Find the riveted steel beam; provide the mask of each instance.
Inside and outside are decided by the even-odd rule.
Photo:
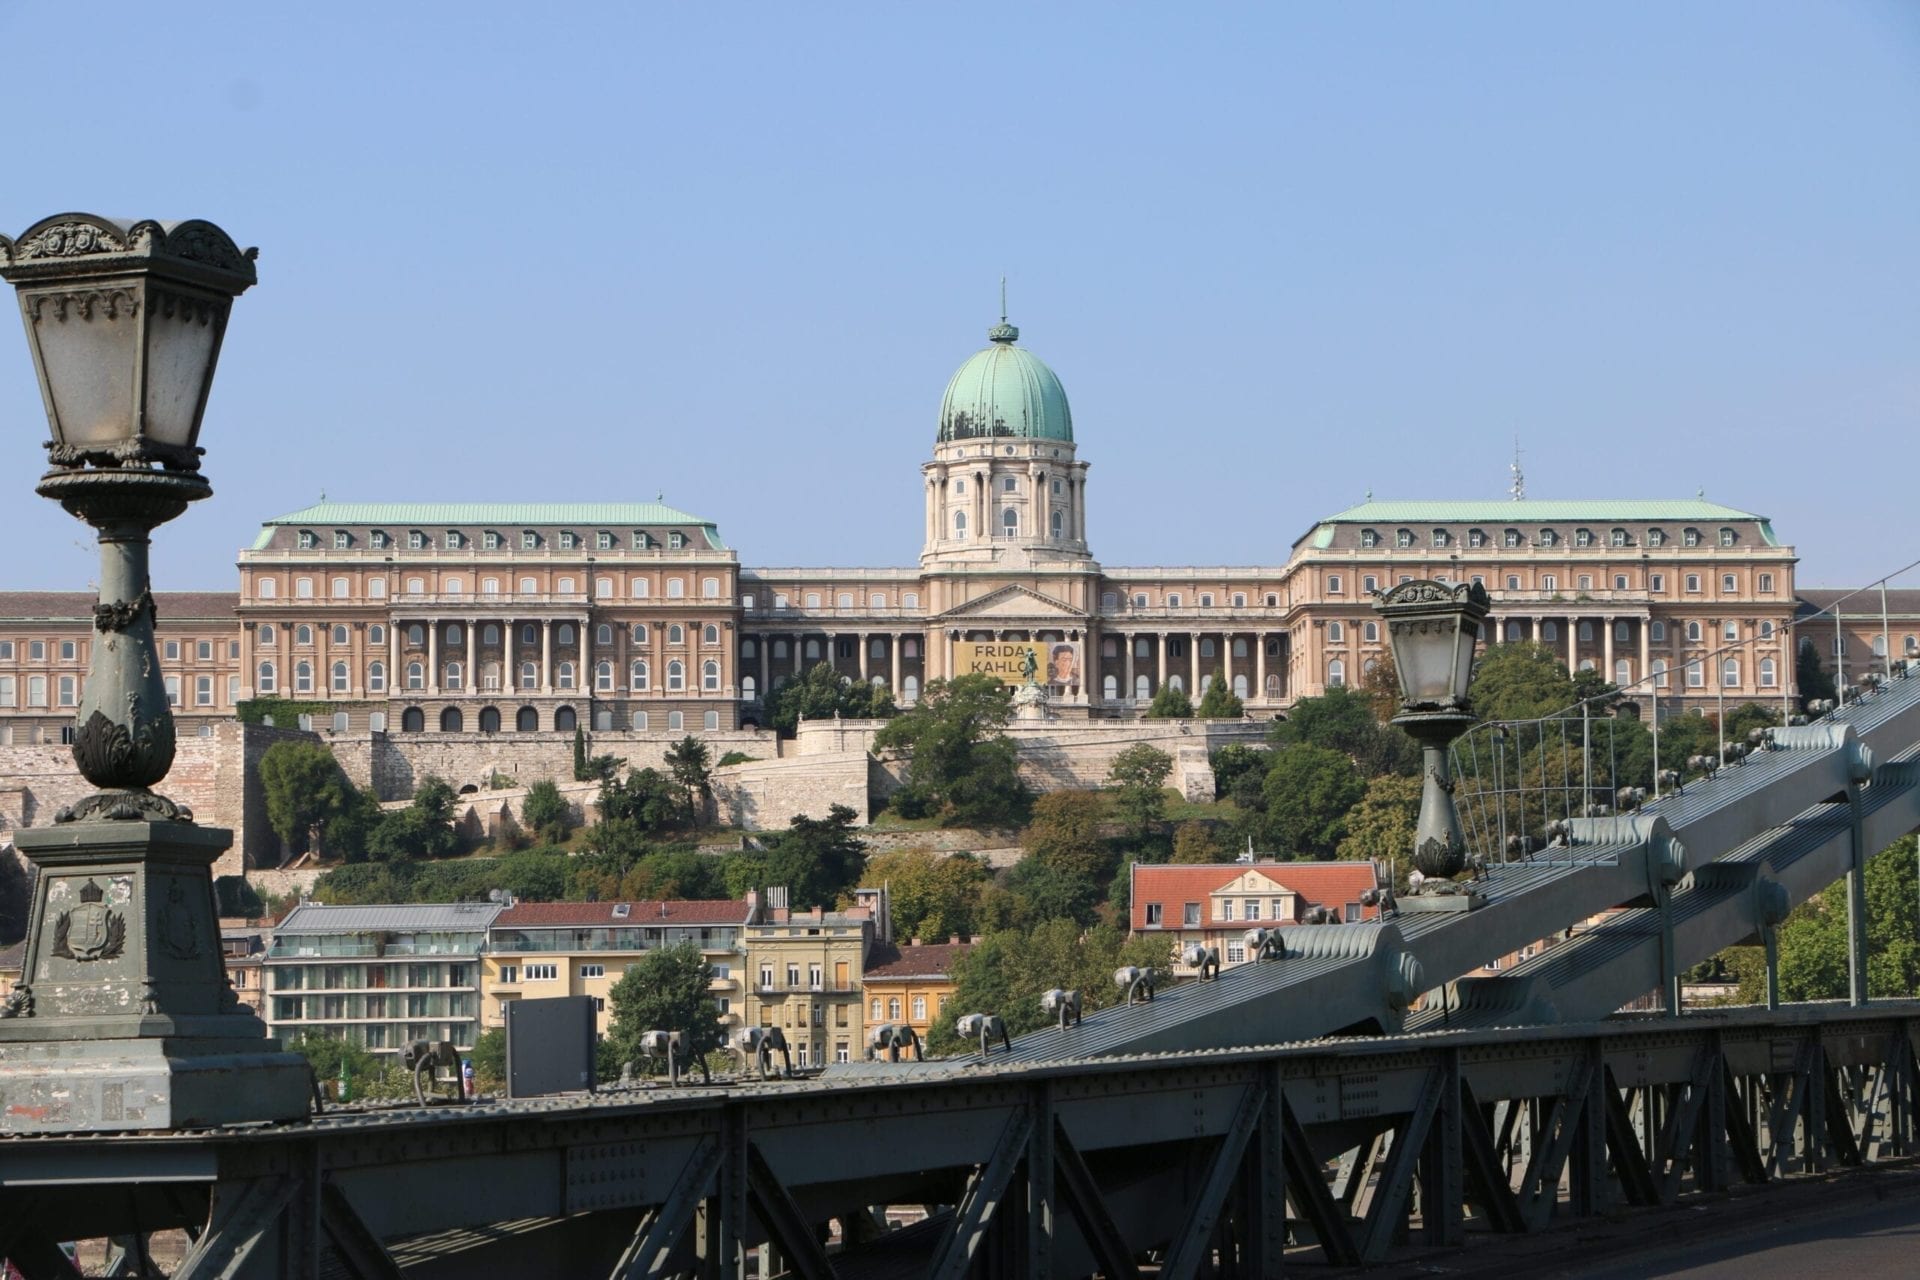
[[[1325,1181],[1320,1161],[1306,1132],[1283,1097],[1280,1116],[1282,1129],[1287,1191],[1329,1263],[1339,1266],[1358,1266],[1361,1262],[1360,1249],[1353,1235],[1352,1223],[1344,1208],[1334,1200]]]
[[[356,1280],[399,1280],[401,1272],[379,1240],[367,1228],[344,1193],[330,1180],[321,1185],[321,1226],[336,1253]]]
[[[1020,1105],[1008,1118],[991,1156],[969,1180],[966,1191],[956,1209],[953,1224],[943,1240],[928,1274],[930,1280],[960,1280],[982,1245],[989,1228],[1002,1206],[1017,1167],[1025,1156],[1033,1121],[1029,1109]]]
[[[636,1280],[660,1274],[667,1260],[690,1230],[698,1204],[711,1193],[724,1152],[720,1141],[709,1139],[699,1145],[683,1167],[670,1196],[656,1209],[643,1216],[629,1244],[620,1257],[612,1274],[614,1280]]]
[[[833,1280],[834,1269],[814,1228],[792,1199],[758,1148],[749,1140],[746,1149],[748,1204],[766,1228],[771,1239],[791,1268],[803,1280]]]
[[[1053,1162],[1061,1201],[1076,1220],[1102,1274],[1110,1280],[1134,1280],[1139,1274],[1133,1251],[1109,1212],[1097,1181],[1059,1118],[1054,1116]]]
[[[1440,1102],[1444,1073],[1438,1069],[1429,1071],[1411,1112],[1398,1122],[1363,1224],[1360,1244],[1363,1262],[1376,1262],[1384,1259],[1405,1221],[1417,1158],[1423,1147]]]
[[[1266,1083],[1260,1081],[1248,1087],[1235,1114],[1234,1121],[1212,1157],[1199,1193],[1187,1208],[1185,1227],[1170,1245],[1160,1271],[1161,1280],[1193,1280],[1199,1273],[1220,1220],[1221,1211],[1239,1172],[1241,1162],[1265,1105]]]
[[[274,1234],[300,1189],[298,1178],[287,1177],[256,1180],[242,1185],[216,1184],[208,1227],[175,1272],[173,1280],[232,1280],[244,1276],[280,1274],[284,1264],[280,1259],[263,1256],[255,1266],[255,1256],[264,1241]]]
[[[1465,1197],[1479,1212],[1493,1231],[1501,1233],[1518,1233],[1524,1231],[1525,1225],[1512,1189],[1508,1168],[1499,1155],[1486,1112],[1477,1102],[1468,1083],[1463,1079],[1460,1084],[1460,1124]]]

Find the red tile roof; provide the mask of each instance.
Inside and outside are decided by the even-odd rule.
[[[88,592],[0,592],[0,621],[91,621],[96,595]],[[217,620],[231,624],[235,620],[239,597],[235,592],[166,591],[154,593],[158,623],[163,630],[169,622]]]
[[[972,948],[972,942],[948,943],[897,944],[878,944],[869,954],[863,973],[863,981],[896,981],[950,977],[954,967]]]
[[[637,901],[623,904],[612,902],[564,902],[518,903],[500,914],[493,923],[495,928],[533,928],[658,925],[685,926],[732,924],[746,923],[749,907],[747,900],[727,900]],[[614,909],[622,904],[630,908],[624,916],[615,916]]]
[[[1130,917],[1132,931],[1146,930],[1146,906],[1157,902],[1165,907],[1159,929],[1179,930],[1183,905],[1189,902],[1201,903],[1203,927],[1226,927],[1243,922],[1215,922],[1208,901],[1211,894],[1250,870],[1258,871],[1303,898],[1303,907],[1328,906],[1337,908],[1359,900],[1362,893],[1378,884],[1373,864],[1366,861],[1272,862],[1195,865],[1133,864]],[[1372,919],[1378,914],[1375,908],[1365,907],[1361,918]]]

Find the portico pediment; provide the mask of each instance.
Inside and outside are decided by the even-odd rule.
[[[940,615],[941,620],[951,622],[984,621],[1052,622],[1084,624],[1088,617],[1086,613],[1061,601],[1013,583],[975,599],[955,606]]]

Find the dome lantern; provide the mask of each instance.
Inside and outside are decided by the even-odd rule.
[[[1071,415],[1064,389],[1057,376],[1042,360],[1016,345],[1020,331],[1003,316],[988,332],[989,346],[973,354],[951,378],[942,401],[938,440],[943,443],[976,438],[1027,438],[1072,442]]]

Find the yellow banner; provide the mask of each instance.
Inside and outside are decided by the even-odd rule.
[[[1068,686],[1079,683],[1078,645],[1065,642],[1038,642],[1004,641],[987,642],[961,641],[954,644],[956,675],[986,674],[994,676],[1004,684],[1018,686],[1031,682],[1042,685]]]

